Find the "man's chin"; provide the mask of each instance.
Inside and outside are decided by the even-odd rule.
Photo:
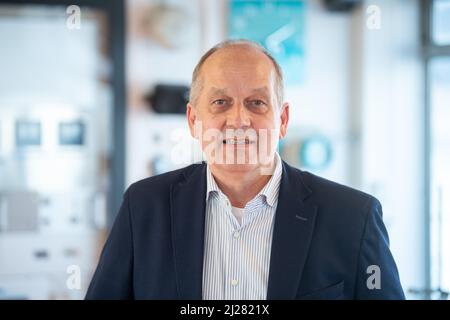
[[[258,163],[227,163],[229,164],[221,163],[216,163],[211,165],[215,167],[215,168],[221,171],[231,173],[229,174],[236,173],[240,173],[244,174],[244,173],[253,171],[258,170],[260,171],[261,175],[269,175],[272,173],[272,169],[270,165],[266,165]]]
[[[221,150],[215,154],[208,156],[208,164],[222,171],[231,173],[235,172],[239,172],[243,173],[253,171],[260,169],[262,175],[267,175],[267,171],[271,171],[272,166],[275,155],[275,153],[262,157],[258,156],[258,149],[252,150],[244,150],[247,152],[240,154],[235,152],[233,153],[225,153]],[[216,155],[220,156],[217,159]]]
[[[259,164],[251,163],[225,163],[221,164],[215,164],[216,167],[219,168],[223,170],[232,171],[249,171],[259,167]]]

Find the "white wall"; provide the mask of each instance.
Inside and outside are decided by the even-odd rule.
[[[350,106],[349,83],[351,61],[350,56],[351,52],[350,41],[351,15],[347,12],[328,12],[319,1],[308,1],[306,14],[305,74],[305,82],[299,86],[286,87],[286,99],[290,104],[290,125],[287,138],[289,138],[289,132],[305,137],[311,134],[322,134],[331,140],[333,151],[332,161],[329,167],[323,170],[316,170],[314,173],[341,183],[348,184],[352,182],[349,173],[349,150],[352,140],[348,122]]]
[[[126,137],[127,146],[126,161],[126,185],[151,175],[149,168],[151,159],[155,156],[161,154],[166,158],[170,153],[170,146],[161,144],[172,142],[171,133],[176,130],[183,130],[186,136],[189,136],[187,124],[183,115],[159,115],[149,111],[148,106],[143,97],[150,92],[156,83],[189,85],[193,68],[202,53],[204,30],[201,17],[202,8],[200,0],[190,1],[174,0],[164,2],[165,4],[181,8],[185,13],[185,20],[190,31],[182,36],[190,40],[180,39],[184,44],[178,48],[166,48],[149,36],[145,23],[151,8],[162,2],[155,0],[127,0],[127,32],[126,67],[128,94]],[[163,140],[158,144],[154,142],[154,135],[158,135]]]

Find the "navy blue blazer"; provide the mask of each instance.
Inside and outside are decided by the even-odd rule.
[[[379,201],[368,194],[346,187],[292,167],[283,161],[283,166],[277,210],[275,215],[268,284],[267,299],[404,299],[396,265],[389,249],[388,235],[382,220],[382,210]],[[88,290],[86,299],[202,299],[202,281],[206,187],[206,163],[201,163],[136,182],[126,191],[122,205],[101,255],[99,263]],[[380,273],[374,275],[372,270],[373,265],[378,266]],[[373,288],[376,282],[378,277],[380,286]]]

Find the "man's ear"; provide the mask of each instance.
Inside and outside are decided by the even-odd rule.
[[[289,105],[287,102],[283,104],[280,115],[281,124],[280,125],[280,130],[279,139],[283,139],[287,132],[288,123],[289,121]]]
[[[197,111],[195,107],[189,102],[187,105],[186,114],[190,131],[191,135],[193,138],[197,138],[196,136],[195,127],[195,123],[197,116]]]

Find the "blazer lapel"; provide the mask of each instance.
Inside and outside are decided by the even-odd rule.
[[[268,286],[267,299],[294,299],[296,295],[307,256],[314,228],[317,209],[317,205],[308,203],[305,201],[311,192],[301,179],[300,172],[292,168],[283,161],[283,171],[280,186],[278,203],[275,218],[270,263]]]
[[[203,249],[204,245],[204,230],[206,194],[206,164],[194,166],[191,172],[185,174],[185,181],[171,185],[171,210],[173,246],[177,281],[178,295],[180,299],[200,300],[202,296]]]

